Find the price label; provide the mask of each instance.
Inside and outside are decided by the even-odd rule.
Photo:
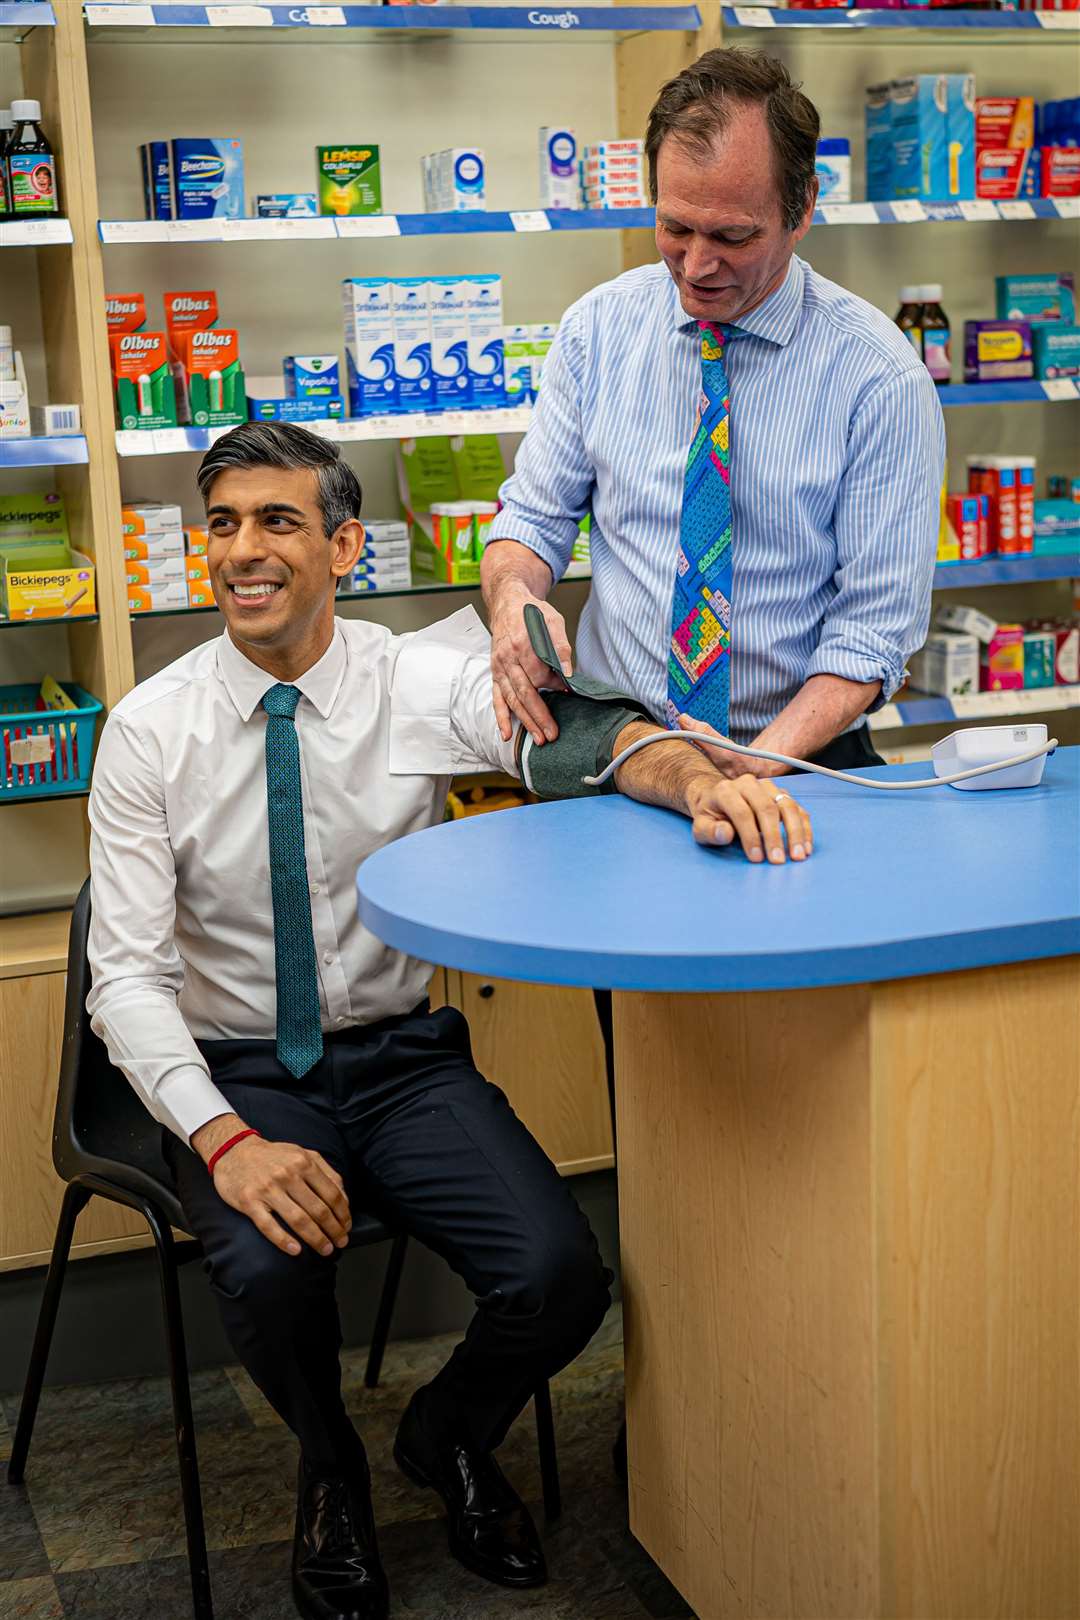
[[[1070,198],[1056,198],[1052,199],[1056,211],[1060,218],[1073,219],[1080,218],[1080,196]]]
[[[399,222],[395,215],[374,215],[370,216],[355,216],[326,222],[335,225],[338,238],[377,237],[395,237],[401,234]]]
[[[274,235],[294,240],[308,240],[337,239],[337,222],[331,218],[298,218],[270,222],[283,228]]]
[[[511,211],[510,218],[515,232],[529,232],[550,231],[552,227],[550,220],[545,212],[541,210],[534,211]]]
[[[317,6],[304,7],[303,16],[303,21],[311,26],[345,26],[346,20],[344,9],[339,6]]]
[[[206,429],[207,439],[209,445],[213,445],[216,441],[231,431],[234,424],[227,424]]]
[[[1070,379],[1062,378],[1044,380],[1041,385],[1047,399],[1054,401],[1071,400],[1077,397],[1077,385]]]
[[[100,237],[104,244],[117,244],[163,242],[167,240],[165,221],[100,221]]]
[[[201,448],[201,446],[190,444],[188,430],[184,428],[157,429],[152,434],[155,454],[166,454],[183,452],[193,448]],[[194,430],[199,437],[203,437],[198,430]]]
[[[999,217],[1008,220],[1027,220],[1035,217],[1035,212],[1030,202],[1024,201],[1003,201],[998,204]]]
[[[924,222],[927,216],[924,205],[916,199],[904,199],[890,202],[889,205],[896,220],[904,223]]]
[[[966,221],[973,222],[995,220],[999,217],[995,202],[989,199],[965,199],[958,202],[958,206],[962,218]]]
[[[272,233],[266,228],[278,222],[268,220],[267,219],[223,219],[220,223],[220,237],[223,242],[262,240],[268,239]]]
[[[849,204],[823,204],[820,209],[826,224],[833,225],[856,224],[876,224],[878,220],[877,210],[872,203],[865,203]]]
[[[71,243],[73,239],[70,222],[66,219],[29,219],[24,221],[13,222],[4,228],[4,239],[10,244],[39,245],[59,243]]]
[[[734,7],[735,22],[740,26],[754,28],[766,28],[775,26],[775,20],[770,10],[764,6],[760,7]]]
[[[1059,12],[1039,10],[1034,13],[1042,28],[1060,31],[1075,31],[1080,29],[1080,13],[1074,12]]]
[[[120,457],[153,454],[153,435],[136,430],[118,430],[115,436],[117,453]]]
[[[341,437],[340,430],[341,423],[327,417],[326,419],[318,419],[306,424],[313,433],[328,440],[336,441]]]
[[[239,4],[235,5],[206,5],[207,22],[213,27],[251,27],[274,26],[273,12],[267,7],[258,5]]]
[[[222,240],[222,220],[177,220],[165,222],[165,240],[170,243],[218,242]]]
[[[156,25],[152,4],[105,4],[87,3],[84,9],[87,24],[91,26],[113,26],[152,27]]]

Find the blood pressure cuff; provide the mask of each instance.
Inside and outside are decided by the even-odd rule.
[[[601,788],[584,785],[582,778],[600,774],[613,760],[615,740],[624,727],[638,718],[656,723],[649,711],[632,697],[607,684],[576,673],[564,678],[544,617],[532,603],[524,611],[533,651],[554,673],[564,679],[570,691],[547,691],[544,696],[558,727],[558,738],[537,747],[523,730],[520,763],[524,784],[542,799],[594,796],[617,792],[614,776]]]

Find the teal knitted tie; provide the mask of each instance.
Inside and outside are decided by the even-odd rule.
[[[323,1053],[318,980],[306,865],[299,749],[294,717],[301,693],[294,685],[276,684],[261,699],[267,715],[265,751],[277,999],[276,1049],[278,1060],[297,1078],[303,1076]]]

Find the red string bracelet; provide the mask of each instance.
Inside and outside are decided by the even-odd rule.
[[[212,1177],[217,1162],[232,1148],[245,1138],[253,1136],[262,1136],[256,1128],[246,1128],[228,1139],[214,1151],[207,1163],[208,1174]]]

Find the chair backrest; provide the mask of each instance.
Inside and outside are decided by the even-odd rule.
[[[173,1199],[172,1178],[161,1152],[161,1127],[153,1120],[122,1073],[110,1062],[104,1043],[93,1033],[85,1003],[92,983],[87,951],[91,912],[90,879],[86,880],[75,903],[69,939],[64,1032],[53,1134],[53,1161],[58,1174],[67,1182],[80,1173],[94,1173],[152,1197]]]

